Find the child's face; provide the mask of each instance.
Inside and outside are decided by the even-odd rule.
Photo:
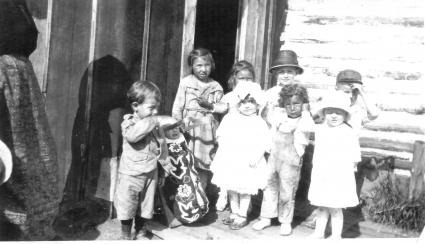
[[[353,88],[353,84],[348,82],[339,82],[337,83],[336,84],[335,89],[341,91],[345,92],[346,93],[350,93],[351,95]]]
[[[144,102],[140,104],[136,102],[132,103],[132,106],[133,110],[139,117],[141,119],[151,116],[156,115],[158,112],[159,107],[159,103],[155,98],[151,97],[147,97]]]
[[[291,98],[285,105],[285,107],[288,117],[292,118],[296,118],[300,117],[302,112],[303,102],[301,98],[299,96],[295,95],[291,97]]]
[[[165,136],[167,139],[174,140],[179,138],[180,136],[180,132],[179,128],[181,127],[173,127],[175,128],[168,129],[164,131]]]
[[[282,86],[293,83],[296,75],[297,74],[295,69],[291,67],[282,67],[275,71],[276,81],[277,79],[277,85]]]
[[[236,85],[240,82],[253,82],[253,77],[252,73],[248,70],[246,69],[244,69],[240,71],[235,75],[235,85]]]
[[[207,81],[208,78],[211,72],[211,68],[212,66],[210,61],[208,57],[206,56],[202,56],[197,58],[196,57],[193,61],[192,68],[193,73],[199,80],[203,81]]]
[[[240,113],[246,116],[248,116],[255,115],[257,112],[257,103],[256,105],[255,101],[247,101],[245,102],[241,102],[238,109]]]
[[[324,111],[325,120],[327,124],[331,127],[335,127],[341,125],[345,120],[347,115],[345,111],[337,108],[325,108]]]

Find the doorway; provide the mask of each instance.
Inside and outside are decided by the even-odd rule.
[[[227,83],[228,73],[232,66],[235,60],[235,54],[237,34],[239,2],[239,0],[202,0],[197,2],[196,11],[196,19],[194,43],[195,48],[201,47],[209,49],[212,53],[217,68],[212,72],[211,77],[219,82],[223,88],[225,93],[229,92],[229,88]]]

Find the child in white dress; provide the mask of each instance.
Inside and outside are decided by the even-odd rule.
[[[319,112],[325,119],[323,124],[316,125],[315,130],[315,148],[313,158],[313,165],[308,198],[312,205],[318,206],[315,232],[312,237],[317,238],[324,238],[326,226],[329,215],[331,216],[332,232],[332,238],[341,238],[343,223],[343,214],[342,209],[348,207],[353,207],[359,204],[356,192],[355,171],[356,164],[361,161],[359,141],[356,132],[347,122],[350,116],[350,100],[340,92],[333,92],[324,102]]]
[[[266,183],[266,170],[264,156],[268,146],[269,132],[267,124],[258,114],[258,110],[262,95],[261,90],[251,87],[243,92],[239,89],[238,93],[240,100],[238,105],[237,112],[228,113],[223,119],[218,129],[217,134],[218,142],[219,146],[211,168],[214,174],[211,181],[222,189],[227,189],[231,208],[231,214],[222,222],[228,225],[232,229],[239,229],[247,225],[247,214],[251,199],[251,195],[257,194],[259,189],[264,188]]]

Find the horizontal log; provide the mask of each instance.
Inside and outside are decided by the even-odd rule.
[[[421,8],[420,1],[413,0],[399,1],[393,1],[377,0],[373,1],[363,0],[354,1],[334,0],[328,0],[325,2],[322,0],[288,0],[289,12],[301,12],[321,15],[338,16],[370,16],[393,17],[423,17],[423,8]]]
[[[420,72],[424,63],[423,61],[413,62],[415,61],[404,59],[388,59],[377,57],[370,59],[363,58],[361,59],[354,59],[350,57],[329,57],[313,56],[307,53],[302,53],[299,57],[299,62],[305,70],[303,77],[310,75],[315,76],[321,76],[326,75],[335,78],[338,72],[344,69],[351,68],[357,70],[361,73],[364,80],[367,84],[371,82],[377,81],[378,84],[387,85],[386,83],[397,82],[397,88],[405,89],[405,85],[401,86],[399,82],[407,81],[407,86],[410,83],[417,83],[423,86],[421,78],[424,75]]]
[[[419,51],[422,47],[418,44],[415,48],[405,47],[401,45],[400,48],[396,48],[392,45],[382,42],[359,44],[353,44],[349,42],[350,36],[346,36],[346,41],[333,43],[301,43],[293,41],[290,36],[286,35],[285,48],[288,49],[296,50],[301,57],[305,55],[316,57],[338,58],[336,59],[348,58],[360,60],[366,59],[367,60],[377,60],[388,59],[386,60],[396,59],[401,56],[406,61],[419,63],[423,61],[423,57]],[[363,31],[361,29],[352,31],[358,33]],[[340,34],[344,35],[346,34],[342,33]]]
[[[388,94],[381,94],[368,92],[369,99],[374,101],[378,108],[383,111],[402,112],[406,112],[412,114],[422,115],[425,114],[425,104],[424,95],[410,95]],[[304,85],[308,88],[308,92],[311,106],[313,111],[317,110],[319,106],[319,101],[325,97],[329,92],[333,88],[325,89],[319,89],[311,88],[311,84]],[[312,85],[316,87],[316,85]]]
[[[394,112],[382,111],[376,120],[370,122],[365,124],[364,127],[365,129],[377,131],[398,132],[420,134],[425,134],[425,115],[415,115],[403,112]]]
[[[402,152],[392,151],[381,149],[365,147],[361,147],[362,157],[375,157],[379,158],[388,157],[394,157],[394,158],[402,161],[411,162],[413,153],[409,152]]]
[[[402,152],[413,152],[413,145],[416,140],[423,141],[425,140],[425,135],[414,134],[410,133],[404,133],[382,132],[378,131],[362,130],[360,133],[360,143],[361,147],[374,148],[387,150],[391,151]]]
[[[421,29],[424,25],[423,18],[418,17],[408,18],[404,17],[400,18],[393,17],[387,18],[382,17],[366,16],[357,17],[349,16],[330,16],[299,12],[297,13],[290,12],[289,15],[287,28],[285,28],[285,34],[288,39],[309,41],[320,40],[320,43],[333,43],[342,41],[354,44],[369,43],[379,42],[379,38],[385,38],[385,43],[398,43],[407,45],[414,44],[420,44],[421,38]],[[363,34],[359,35],[358,32],[351,33],[350,30],[355,31],[361,30]],[[351,38],[347,39],[346,34]]]

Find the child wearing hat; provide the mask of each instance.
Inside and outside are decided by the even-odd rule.
[[[379,110],[375,104],[371,100],[369,96],[365,92],[363,88],[363,83],[361,74],[357,71],[351,69],[347,69],[339,72],[336,78],[335,90],[344,92],[348,97],[350,104],[349,108],[351,116],[347,122],[356,132],[358,136],[361,129],[364,124],[374,120],[379,116]],[[317,215],[317,211],[315,209],[307,219],[306,218],[305,224],[313,227],[315,224],[315,220]],[[315,113],[315,117],[321,114]]]
[[[347,69],[338,73],[336,80],[336,90],[342,91],[349,94],[351,100],[350,109],[351,117],[348,123],[358,132],[359,132],[363,124],[370,121],[375,120],[378,116],[379,110],[375,104],[373,104],[367,94],[364,92],[362,78],[360,72],[353,70]]]
[[[287,84],[295,83],[299,83],[299,81],[295,80],[296,76],[302,74],[304,70],[298,65],[297,55],[294,51],[290,50],[281,50],[278,55],[274,60],[269,70],[272,74],[276,81],[276,85],[266,91],[267,102],[265,108],[263,108],[261,113],[262,117],[266,119],[266,121],[272,120],[275,112],[279,113],[280,112],[275,110],[283,110],[279,108],[279,94],[283,86]],[[309,103],[305,104],[305,108],[308,108],[308,104]],[[307,111],[307,109],[304,110]]]
[[[280,235],[290,235],[292,232],[292,223],[294,211],[295,195],[298,186],[305,147],[309,142],[310,131],[313,129],[314,123],[310,116],[302,116],[304,104],[308,103],[308,96],[306,88],[296,83],[283,85],[280,95],[279,106],[284,110],[274,116],[274,120],[270,121],[272,137],[272,143],[270,153],[268,160],[269,172],[267,179],[267,185],[263,192],[263,198],[260,216],[260,220],[253,225],[253,229],[259,231],[271,225],[271,219],[277,217],[281,224]]]
[[[361,161],[360,149],[358,137],[355,130],[348,124],[351,114],[349,99],[342,92],[336,91],[326,97],[318,113],[324,117],[324,122],[315,126],[314,130],[315,134],[315,148],[313,156],[313,165],[310,186],[308,194],[308,198],[311,204],[318,207],[317,212],[316,226],[312,237],[317,238],[324,238],[326,226],[329,216],[331,217],[332,237],[337,239],[341,238],[343,223],[343,214],[342,209],[348,207],[354,207],[359,203],[356,191],[355,170],[357,163]]]
[[[264,154],[268,147],[269,135],[268,137],[269,130],[266,123],[258,114],[259,107],[262,103],[262,91],[257,87],[253,86],[249,86],[242,89],[237,90],[236,94],[239,98],[239,102],[236,110],[225,115],[217,131],[217,138],[219,146],[211,168],[213,175],[212,182],[222,189],[226,189],[230,201],[231,213],[227,218],[223,219],[223,224],[227,225],[234,230],[240,229],[247,225],[247,215],[251,199],[251,195],[256,195],[259,189],[264,189],[266,182],[266,172]]]

